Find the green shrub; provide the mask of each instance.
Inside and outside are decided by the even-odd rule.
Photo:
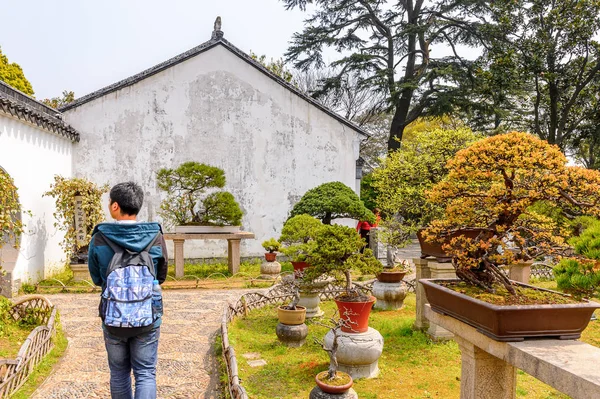
[[[317,233],[324,225],[317,219],[307,214],[303,214],[294,216],[286,221],[283,227],[279,242],[284,245],[280,249],[283,254],[289,257],[291,261],[304,261],[315,238]]]
[[[566,258],[561,260],[558,265],[554,267],[553,271],[556,278],[558,288],[579,297],[590,297],[597,294],[600,287],[600,222],[596,221],[590,223],[588,229],[587,227],[580,236],[572,238],[569,242],[574,248],[575,252],[579,257]],[[588,219],[585,223],[589,223]]]
[[[270,239],[263,242],[262,245],[264,249],[270,253],[273,253],[279,251],[280,245],[280,243],[274,238],[270,238]]]
[[[341,218],[349,218],[368,221],[374,224],[375,218],[373,213],[367,209],[356,193],[349,187],[340,182],[325,183],[306,192],[297,204],[296,203],[291,212],[290,217],[307,214],[319,219],[325,224],[331,224],[332,219]]]
[[[4,296],[0,296],[0,335],[5,335],[8,324],[11,320],[9,312],[12,306],[12,302]]]

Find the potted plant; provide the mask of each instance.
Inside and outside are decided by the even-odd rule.
[[[167,197],[162,201],[160,215],[167,226],[175,226],[175,232],[234,232],[239,231],[243,214],[238,204],[230,192],[216,190],[224,187],[226,182],[224,171],[220,168],[192,161],[188,161],[174,169],[164,168],[159,170],[157,176],[157,182],[160,189],[167,192]]]
[[[64,231],[65,235],[61,245],[69,261],[74,274],[74,279],[89,279],[89,273],[87,269],[87,251],[90,239],[95,225],[105,220],[105,215],[101,199],[102,195],[108,191],[108,185],[99,186],[85,178],[66,178],[56,175],[49,191],[45,192],[42,196],[49,196],[55,198],[56,210],[54,214],[56,220],[53,226]]]
[[[315,377],[316,384],[321,391],[332,394],[342,394],[348,391],[353,386],[353,379],[348,373],[338,370],[337,352],[339,345],[339,333],[343,326],[347,324],[347,321],[343,319],[330,319],[330,333],[333,338],[331,344],[328,346],[325,341],[315,338],[315,342],[328,354],[330,360],[328,370],[318,373]]]
[[[427,240],[444,242],[443,249],[451,256],[458,280],[420,280],[433,310],[449,315],[476,327],[485,334],[497,340],[521,340],[525,337],[558,336],[565,338],[577,338],[586,326],[594,310],[599,304],[576,301],[562,294],[510,281],[499,268],[519,261],[526,261],[547,254],[563,253],[568,248],[563,237],[558,234],[551,219],[538,214],[532,208],[533,203],[544,200],[557,205],[571,214],[586,212],[600,214],[600,172],[566,165],[567,161],[559,148],[526,133],[512,132],[483,139],[458,152],[448,163],[449,174],[446,179],[436,184],[428,194],[429,200],[445,208],[444,218],[434,221],[424,233]],[[464,229],[471,229],[477,232],[476,238],[453,234]]]
[[[282,280],[282,284],[293,296],[292,301],[287,305],[280,305],[277,310],[279,322],[288,325],[298,325],[304,323],[306,315],[306,308],[298,305],[300,300],[299,289],[299,280],[292,278],[287,278]]]
[[[359,271],[364,274],[377,274],[381,272],[383,266],[373,255],[370,249],[366,249],[361,253],[364,243],[362,239],[355,229],[339,225],[324,225],[316,233],[314,243],[310,250],[307,260],[312,266],[304,270],[303,279],[307,281],[313,281],[325,275],[329,275],[345,282],[343,292],[335,298],[341,318],[347,320],[347,324],[341,327],[344,332],[364,332],[368,330],[368,319],[375,297],[363,294],[352,285],[352,271]]]
[[[314,238],[317,231],[323,227],[323,224],[317,219],[307,214],[303,214],[294,216],[287,220],[283,226],[281,235],[278,241],[282,244],[281,251],[284,255],[288,256],[294,268],[296,274],[301,273],[308,265],[306,262],[306,257],[310,249],[314,242]]]
[[[381,272],[376,275],[377,281],[385,283],[398,283],[403,280],[406,274],[410,273],[412,270],[410,266],[406,260],[402,260],[401,262],[397,264],[390,268],[383,268]]]
[[[371,223],[375,223],[375,215],[365,207],[363,203],[355,192],[351,188],[340,182],[325,183],[306,192],[297,204],[295,204],[290,214],[292,218],[299,215],[307,214],[321,220],[323,224],[331,224],[332,219],[341,218],[349,218],[367,221]]]
[[[270,239],[263,242],[262,245],[264,249],[268,252],[264,254],[267,262],[274,262],[276,259],[276,252],[279,251],[280,245],[280,243],[274,238],[270,238]]]

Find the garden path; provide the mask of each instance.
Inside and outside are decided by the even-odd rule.
[[[165,290],[164,295],[164,304],[165,310],[159,345],[159,356],[157,372],[158,397],[175,399],[192,398],[208,398],[215,399],[219,397],[219,377],[212,344],[219,329],[224,305],[228,300],[235,300],[243,293],[252,290]],[[97,308],[99,300],[99,293],[91,294],[63,294],[47,295],[51,302],[57,306],[60,312],[62,326],[69,342],[66,352],[51,374],[31,397],[35,399],[110,398],[109,383],[109,371]]]

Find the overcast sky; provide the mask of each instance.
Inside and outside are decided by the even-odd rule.
[[[297,10],[287,12],[280,0],[28,0],[0,0],[0,46],[11,62],[20,64],[32,85],[37,99],[58,96],[64,90],[72,90],[79,97],[137,73],[181,53],[210,39],[215,17],[221,16],[225,38],[241,49],[277,58],[283,55],[294,32],[302,30],[305,13]]]

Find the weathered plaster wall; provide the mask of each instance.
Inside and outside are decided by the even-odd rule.
[[[147,220],[158,220],[159,204],[165,195],[157,189],[155,175],[161,167],[175,167],[189,159],[224,168],[227,178],[226,189],[233,193],[244,211],[243,228],[256,234],[257,240],[242,240],[242,256],[264,253],[260,244],[263,239],[278,235],[291,207],[307,190],[325,182],[338,180],[355,188],[355,160],[358,156],[359,134],[305,101],[242,60],[220,45],[195,57],[130,86],[65,112],[65,120],[81,133],[81,142],[74,145],[73,169],[76,176],[85,176],[99,183],[111,184],[130,179],[142,184],[146,194],[145,205],[140,217]],[[186,256],[195,257],[222,256],[226,247],[223,241],[193,245],[186,243]]]
[[[23,236],[16,264],[8,262],[2,267],[12,273],[14,279],[29,280],[35,281],[47,275],[54,269],[64,266],[65,255],[59,245],[64,236],[62,232],[55,229],[53,225],[54,200],[50,197],[42,197],[43,193],[50,189],[55,173],[67,177],[71,176],[72,142],[68,139],[45,131],[35,126],[14,118],[0,114],[0,166],[14,179],[23,211],[31,211],[31,216],[23,212],[22,219],[27,230]],[[4,248],[8,259],[10,248]]]

